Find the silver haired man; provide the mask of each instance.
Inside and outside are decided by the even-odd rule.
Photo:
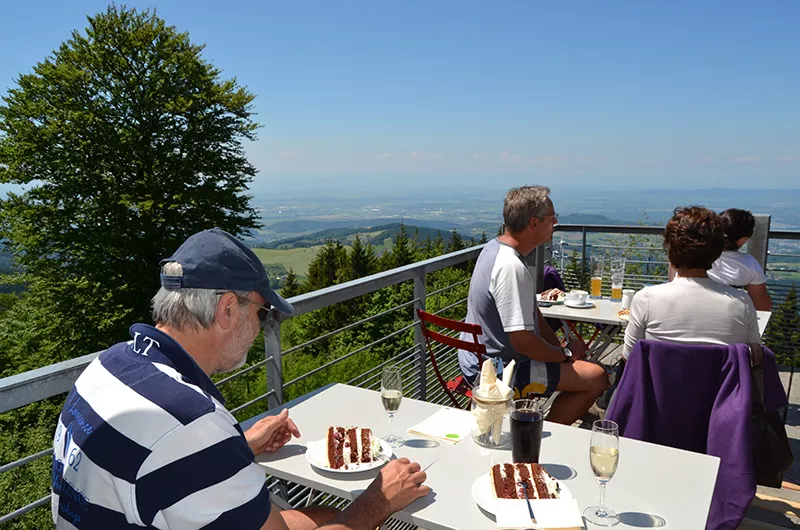
[[[271,289],[265,269],[253,251],[226,231],[210,229],[191,236],[171,257],[162,261],[161,288],[152,301],[155,326],[136,324],[130,328],[132,340],[111,346],[89,365],[68,396],[55,432],[52,480],[52,514],[57,529],[102,530],[113,528],[205,529],[300,530],[322,527],[334,529],[374,529],[393,513],[430,491],[423,483],[426,477],[418,464],[402,458],[387,464],[370,487],[344,512],[319,507],[281,511],[272,507],[264,471],[253,461],[256,454],[276,451],[300,433],[287,411],[258,421],[245,433],[224,406],[224,400],[209,376],[241,367],[270,307],[291,314],[292,306]]]
[[[561,394],[555,399],[547,420],[569,425],[584,415],[607,387],[608,379],[604,369],[599,365],[579,359],[586,352],[583,344],[577,341],[564,348],[537,308],[534,282],[523,259],[538,246],[551,238],[558,216],[549,195],[549,188],[542,186],[526,186],[510,190],[506,197],[503,211],[505,227],[504,233],[486,244],[477,260],[470,284],[466,321],[481,325],[483,333],[479,339],[486,347],[489,356],[504,364],[516,359],[516,366],[513,384],[516,398],[533,394],[548,395],[558,390]],[[480,371],[477,357],[471,352],[460,350],[459,363],[463,374],[470,381],[475,381]],[[468,335],[462,340],[472,340]]]

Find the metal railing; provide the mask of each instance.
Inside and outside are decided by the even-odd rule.
[[[343,382],[373,389],[380,387],[380,376],[383,365],[399,365],[407,383],[407,396],[445,404],[447,399],[428,365],[423,339],[416,315],[416,309],[424,309],[434,297],[451,296],[446,304],[433,311],[454,318],[464,318],[469,276],[427,292],[430,274],[476,259],[483,246],[478,246],[291,298],[296,313],[289,317],[276,313],[271,314],[264,326],[264,358],[216,382],[223,391],[229,384],[263,373],[264,391],[230,409],[239,416],[254,407],[262,407],[258,412],[280,405],[297,387],[316,384],[315,379],[331,369],[396,340],[401,346],[396,351]],[[283,349],[281,343],[282,328],[293,319],[411,281],[413,285],[411,296],[391,307],[330,330],[301,343]],[[0,413],[66,393],[83,370],[99,353],[95,353],[0,380]],[[594,247],[601,250],[656,251],[656,246],[592,244],[586,240],[589,234],[623,234],[649,236],[661,234],[663,228],[642,226],[559,225],[557,233],[581,233],[580,244],[560,240],[536,251],[551,254],[544,261],[557,265],[569,251],[584,269]],[[400,319],[401,325],[382,336],[356,346],[351,350],[288,379],[284,377],[284,370],[294,357],[308,350],[386,318]],[[324,498],[302,487],[273,480],[269,483],[276,492],[296,505],[299,501]],[[450,379],[459,373],[456,353],[443,348],[436,352],[444,377]],[[0,475],[50,455],[51,451],[47,449],[0,466]],[[50,497],[46,495],[0,518],[0,524],[13,520],[31,510],[48,503]],[[634,287],[665,280],[665,275],[630,275],[626,283]],[[568,287],[575,287],[580,279],[567,266],[557,266]],[[776,306],[783,302],[791,288],[778,288],[772,281],[768,285],[776,300]],[[774,240],[800,240],[800,232],[769,232]],[[631,264],[667,265],[665,259],[654,261],[631,260]],[[792,254],[770,254],[770,258],[792,257]]]
[[[295,311],[291,317],[273,312],[264,324],[264,358],[216,382],[221,389],[241,378],[261,370],[265,371],[266,391],[231,409],[236,414],[254,405],[266,403],[261,412],[282,404],[286,393],[299,384],[329,369],[391,340],[411,335],[411,344],[345,382],[367,388],[379,388],[382,367],[391,364],[400,366],[405,379],[408,396],[444,404],[446,396],[438,386],[434,374],[427,369],[427,356],[415,309],[425,309],[427,301],[460,288],[467,291],[469,277],[426,293],[428,275],[450,267],[464,264],[477,257],[483,246],[477,246],[291,298]],[[412,298],[388,309],[347,324],[285,350],[281,348],[281,328],[292,319],[410,281],[414,283]],[[0,380],[0,414],[68,392],[81,372],[100,352],[44,367]],[[361,345],[298,376],[288,380],[283,378],[284,364],[299,352],[338,335],[401,312],[408,312],[408,323],[377,339]],[[270,485],[282,497],[294,500],[311,494],[308,490],[273,480]],[[1,525],[49,502],[49,495],[44,496],[0,517]],[[0,467],[2,473],[50,456],[52,451],[47,449],[6,464]],[[439,362],[446,376],[454,377],[459,371],[455,351],[443,352]],[[460,309],[459,319],[465,316],[466,295],[434,312],[440,314]]]

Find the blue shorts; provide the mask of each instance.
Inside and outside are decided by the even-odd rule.
[[[515,373],[513,385],[514,395],[514,399],[518,399],[526,397],[532,394],[548,396],[555,392],[560,381],[561,369],[561,363],[551,362],[541,362],[529,360],[523,360],[516,363],[514,370]],[[477,374],[474,378],[465,377],[470,384],[474,386],[478,381],[481,374]]]
[[[557,390],[558,385],[560,381],[561,369],[561,363],[551,362],[541,362],[529,360],[523,360],[518,363],[515,369],[514,392],[514,399],[524,398],[530,396],[531,394],[548,396]]]

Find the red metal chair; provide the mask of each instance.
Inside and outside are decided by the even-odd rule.
[[[471,386],[465,378],[461,375],[449,381],[445,381],[437,362],[434,350],[434,343],[457,349],[469,351],[475,354],[478,358],[480,367],[486,354],[486,347],[478,342],[478,336],[482,334],[482,328],[476,324],[471,324],[442,317],[428,313],[422,310],[417,311],[419,317],[423,334],[426,340],[428,355],[435,374],[441,386],[456,408],[463,408],[454,395],[457,394],[471,398]],[[430,324],[451,331],[462,333],[472,334],[472,342],[466,341],[440,333],[429,328]]]

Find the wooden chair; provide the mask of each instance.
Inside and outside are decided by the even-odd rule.
[[[478,358],[478,365],[481,366],[483,362],[483,357],[486,353],[486,346],[478,342],[478,336],[482,334],[482,328],[476,324],[471,324],[442,317],[428,313],[422,310],[417,311],[419,317],[423,334],[425,338],[429,358],[438,381],[456,408],[463,408],[456,398],[456,394],[471,398],[471,386],[465,378],[461,375],[449,381],[445,381],[437,362],[433,345],[437,344],[474,353]],[[472,342],[466,341],[429,329],[430,324],[445,330],[462,333],[472,334]]]

